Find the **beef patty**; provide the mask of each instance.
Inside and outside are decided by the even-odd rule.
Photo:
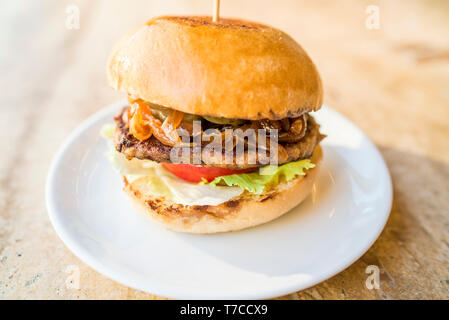
[[[170,154],[172,147],[163,144],[153,136],[144,141],[137,140],[130,132],[127,125],[123,119],[123,114],[127,108],[124,108],[120,114],[115,119],[116,126],[114,136],[114,141],[116,150],[124,154],[128,159],[135,158],[152,160],[158,162],[170,162]],[[307,121],[307,129],[305,135],[300,141],[293,143],[279,143],[285,150],[287,155],[283,160],[279,159],[279,164],[281,164],[311,157],[315,148],[318,144],[325,136],[320,134],[319,130],[319,126],[310,115]],[[207,159],[206,163],[203,158],[202,165],[239,169],[263,166],[264,164],[256,162],[256,164],[249,164],[247,160],[247,153],[243,160],[237,161],[235,156],[232,164],[223,163],[213,159]]]

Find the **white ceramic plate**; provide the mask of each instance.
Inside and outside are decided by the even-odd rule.
[[[315,116],[327,137],[323,142],[324,158],[322,169],[311,196],[303,203],[281,218],[261,226],[237,232],[211,235],[194,235],[175,233],[161,228],[133,210],[122,188],[122,178],[114,170],[104,155],[107,150],[107,143],[99,134],[102,125],[111,121],[124,102],[120,102],[97,113],[81,124],[64,143],[54,159],[47,179],[46,198],[50,219],[59,236],[72,252],[97,271],[118,282],[137,289],[172,298],[201,299],[253,299],[272,298],[310,287],[340,272],[359,258],[376,241],[388,218],[392,201],[392,186],[388,170],[377,148],[354,124],[329,107],[323,107]]]

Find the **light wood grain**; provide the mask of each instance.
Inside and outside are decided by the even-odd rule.
[[[449,299],[449,2],[444,0],[346,1],[250,1],[228,0],[221,3],[221,16],[234,16],[268,23],[286,31],[302,44],[316,63],[324,81],[325,102],[354,121],[373,139],[386,159],[393,178],[394,190],[394,205],[388,224],[375,244],[363,257],[342,273],[312,288],[284,297],[288,299]],[[192,1],[115,1],[107,0],[75,1],[81,12],[79,30],[66,30],[65,25],[67,3],[63,1],[2,1],[0,11],[0,83],[3,89],[0,98],[1,117],[0,202],[0,298],[127,299],[152,299],[158,297],[122,286],[97,273],[73,256],[57,237],[48,220],[44,199],[44,182],[51,158],[67,134],[87,116],[122,96],[107,87],[105,79],[105,60],[114,43],[122,33],[153,16],[165,14],[212,14],[212,0]],[[381,290],[367,290],[365,268],[371,264],[379,266],[381,273]],[[374,3],[380,7],[380,30],[369,30],[365,27],[366,7]],[[66,287],[66,268],[71,265],[79,266],[81,274],[80,290],[74,290]]]

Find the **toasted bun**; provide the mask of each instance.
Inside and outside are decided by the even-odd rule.
[[[259,225],[270,221],[279,217],[293,208],[304,200],[310,194],[320,166],[322,157],[322,150],[318,145],[311,160],[317,166],[308,170],[306,176],[300,176],[288,182],[281,183],[271,190],[260,195],[245,193],[218,206],[190,206],[175,204],[153,196],[146,191],[147,180],[143,177],[129,184],[125,178],[125,190],[138,210],[166,228],[177,232],[198,233],[212,233],[234,231]]]
[[[278,119],[295,116],[303,112],[316,111],[322,106],[322,83],[316,67],[301,46],[285,33],[269,26],[237,19],[222,19],[217,23],[212,23],[210,17],[159,17],[150,21],[122,39],[117,45],[109,59],[107,72],[109,82],[112,87],[144,100],[188,113],[219,117],[249,119]]]

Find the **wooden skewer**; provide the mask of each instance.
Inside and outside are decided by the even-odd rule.
[[[213,21],[214,23],[218,22],[219,18],[220,4],[220,0],[215,0],[214,3],[214,8]]]

